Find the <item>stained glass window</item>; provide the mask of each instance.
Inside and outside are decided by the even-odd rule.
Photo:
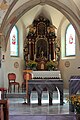
[[[14,26],[11,31],[10,36],[10,56],[18,56],[19,55],[18,48],[18,30],[16,26]]]
[[[69,24],[66,30],[66,56],[74,56],[75,54],[75,30],[71,24]]]

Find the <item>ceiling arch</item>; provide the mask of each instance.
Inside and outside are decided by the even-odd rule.
[[[62,3],[58,1],[58,2],[47,0],[48,1],[43,0],[39,1],[41,0],[36,0],[32,1],[29,1],[24,4],[18,8],[18,9],[13,12],[15,13],[12,13],[12,14],[7,20],[5,25],[2,30],[4,31],[1,31],[5,33],[6,42],[6,46],[5,47],[7,46],[7,43],[9,35],[11,30],[14,25],[15,23],[16,25],[16,23],[24,14],[37,5],[41,4],[42,5],[46,4],[51,6],[55,8],[61,12],[65,17],[66,15],[66,17],[73,25],[76,30],[78,36],[80,37],[79,32],[77,31],[79,31],[77,27],[78,24],[79,26],[79,20],[77,16],[76,17],[76,13],[75,15],[72,10],[67,7],[67,6]],[[76,21],[76,25],[75,23]]]
[[[10,13],[10,12],[17,2],[17,0],[14,0],[9,7],[2,21],[1,28],[3,28],[6,22],[6,20],[8,17]]]

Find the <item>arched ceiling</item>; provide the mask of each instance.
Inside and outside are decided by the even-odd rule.
[[[4,0],[0,0],[0,26],[2,22],[4,17],[8,10],[8,9],[13,1],[14,0],[6,0],[7,3],[6,3],[8,6],[7,10],[4,6],[2,10],[1,5],[1,4],[3,1]]]
[[[73,0],[76,5],[80,11],[80,0]]]
[[[9,15],[12,14],[14,11],[15,10],[23,4],[26,2],[32,1],[32,0],[6,0],[7,3],[9,7],[8,8],[12,5],[12,3],[14,3],[15,2],[16,4],[14,4],[13,8],[8,12],[9,13]],[[71,8],[73,7],[73,4],[72,3],[74,3],[79,10],[80,10],[80,1],[79,0],[69,0],[69,1],[65,1],[65,0],[56,0],[57,3],[58,1],[62,2],[64,5],[70,5]],[[8,9],[4,9],[3,10],[0,8],[0,26],[1,25],[4,17],[5,16],[8,10]],[[50,7],[46,10],[51,11],[50,9],[52,8]],[[0,0],[0,5],[2,3],[3,0]],[[41,2],[45,2],[45,0],[40,0]],[[34,0],[33,0],[34,1]],[[71,3],[71,4],[70,3]]]
[[[9,36],[9,31],[11,28],[12,27],[11,23],[12,21],[14,26],[14,23],[18,22],[20,20],[23,22],[26,27],[31,24],[32,24],[32,22],[38,15],[42,14],[52,22],[52,24],[58,28],[59,27],[61,22],[64,17],[68,19],[66,20],[70,20],[70,18],[72,22],[75,27],[76,30],[78,31],[80,31],[76,29],[78,25],[78,29],[79,27],[78,23],[79,25],[80,15],[80,11],[79,4],[80,6],[79,0],[71,0],[67,1],[63,0],[6,0],[8,5],[9,5],[8,9],[5,10],[1,9],[0,10],[0,26],[1,24],[0,32],[2,32],[2,30],[5,35],[5,36],[7,40],[8,37],[6,37],[7,36]],[[77,26],[75,26],[74,21],[75,19],[76,25]],[[2,1],[4,0],[0,0],[0,4]],[[16,19],[16,22],[15,21]],[[7,44],[7,41],[6,42]]]
[[[33,20],[39,16],[40,15],[42,15],[49,19],[52,24],[58,28],[62,19],[64,16],[63,14],[54,8],[48,5],[38,5],[36,6],[23,15],[20,20],[23,22],[26,27],[31,24],[32,24]]]

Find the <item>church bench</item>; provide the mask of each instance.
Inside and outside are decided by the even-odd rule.
[[[0,100],[0,120],[9,120],[9,109],[8,100]]]

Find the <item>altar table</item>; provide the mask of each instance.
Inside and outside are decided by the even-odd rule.
[[[30,103],[30,99],[31,91],[36,90],[38,94],[38,105],[42,105],[41,104],[42,90],[43,91],[46,89],[49,93],[49,105],[52,105],[53,92],[56,90],[56,86],[59,90],[60,94],[60,105],[63,105],[63,80],[61,79],[31,79],[33,80],[29,80],[28,83],[28,94],[27,101],[29,105]]]

